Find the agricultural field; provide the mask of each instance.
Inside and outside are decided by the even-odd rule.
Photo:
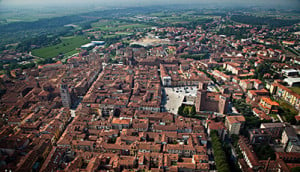
[[[57,56],[60,54],[68,55],[76,53],[74,50],[82,45],[87,43],[90,42],[88,39],[82,36],[77,36],[73,37],[69,37],[61,38],[61,40],[62,42],[56,45],[51,46],[43,48],[33,50],[32,53],[35,57],[36,56],[44,58],[52,58]]]
[[[133,34],[129,32],[117,32],[113,34],[104,35],[103,37],[104,39],[111,38],[115,38],[119,36],[129,35]]]
[[[104,31],[111,32],[124,31],[128,30],[133,29],[143,28],[150,27],[150,26],[144,24],[130,23],[122,21],[114,21],[104,20],[106,21],[101,21],[94,23],[91,25],[94,31]]]
[[[101,31],[112,31],[110,32],[117,31],[124,31],[129,29],[144,28],[149,27],[148,25],[140,24],[130,24],[126,25],[121,25],[116,27],[110,26],[105,26],[93,28]]]

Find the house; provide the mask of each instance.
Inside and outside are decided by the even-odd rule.
[[[276,97],[281,98],[293,106],[298,109],[300,104],[300,95],[296,93],[290,89],[284,86],[276,81],[271,85],[270,89],[270,93],[275,95]]]
[[[114,117],[111,123],[113,128],[116,129],[122,130],[124,128],[129,128],[131,124],[131,121],[133,120],[129,119],[115,118]]]
[[[253,85],[255,89],[260,90],[264,88],[264,85],[262,81],[257,79],[253,80],[254,85],[253,83]]]
[[[265,144],[270,142],[271,136],[269,132],[267,130],[263,129],[251,129],[253,130],[249,130],[250,145],[251,144]]]
[[[291,87],[296,86],[300,86],[300,78],[298,77],[299,78],[295,78],[287,77],[289,78],[285,78],[284,81],[285,82]]]
[[[220,137],[223,141],[227,133],[226,130],[226,128],[223,122],[219,121],[221,122],[216,122],[212,120],[206,120],[206,126],[208,134],[209,137],[212,130],[213,132],[214,130],[218,132],[219,137]]]
[[[253,149],[252,146],[251,146],[246,138],[242,136],[241,135],[238,142],[239,148],[243,156],[243,158],[247,165],[251,170],[255,170],[255,171],[262,167],[264,166],[259,162],[258,156],[257,158],[255,151],[254,153]]]
[[[262,97],[260,101],[259,105],[264,112],[268,114],[275,113],[279,112],[278,111],[279,104],[277,102],[273,101],[268,97]]]
[[[228,130],[230,135],[234,134],[239,135],[240,129],[241,128],[243,128],[245,121],[245,117],[243,116],[226,116],[225,125]]]
[[[282,72],[284,75],[288,77],[289,76],[295,76],[299,75],[299,70],[291,69],[283,69]]]
[[[300,141],[296,133],[294,128],[290,127],[286,127],[283,132],[282,135],[282,139],[281,141],[285,148],[285,151],[288,152],[299,152],[300,154]]]
[[[273,119],[269,116],[263,111],[256,108],[253,108],[252,111],[254,115],[260,118],[260,120],[270,120]]]
[[[275,139],[280,139],[282,137],[282,133],[286,125],[287,124],[281,123],[261,123],[261,124],[260,128],[263,129],[264,129],[270,133],[272,138]]]
[[[253,82],[249,81],[251,80],[246,79],[245,80],[241,80],[239,84],[242,88],[244,91],[248,90],[253,88]]]
[[[249,90],[247,93],[248,97],[253,101],[259,101],[262,95],[263,96],[268,96],[269,94],[269,93],[266,89],[263,89],[259,90]]]

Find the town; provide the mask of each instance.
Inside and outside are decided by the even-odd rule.
[[[56,48],[46,47],[33,44],[23,52],[10,48],[1,51],[0,102],[1,119],[0,124],[0,171],[216,171],[241,171],[245,172],[296,171],[300,169],[300,38],[300,20],[294,23],[288,23],[284,17],[271,23],[263,24],[251,23],[248,15],[241,12],[234,14],[230,12],[206,11],[198,12],[194,10],[176,11],[169,13],[158,13],[117,17],[113,19],[98,19],[92,23],[90,28],[81,28],[76,25],[64,26],[75,30],[72,38],[63,38],[61,43],[55,44]],[[61,49],[58,45],[70,46],[79,39],[83,40],[79,46],[67,52],[53,52]]]

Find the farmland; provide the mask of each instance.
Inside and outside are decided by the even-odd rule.
[[[57,56],[61,54],[71,54],[68,52],[74,52],[75,49],[80,47],[80,46],[89,42],[90,41],[86,38],[82,36],[77,36],[73,37],[61,38],[61,43],[43,48],[33,50],[32,53],[35,57],[36,56],[44,58],[52,58]]]

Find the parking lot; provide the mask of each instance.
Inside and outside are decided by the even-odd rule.
[[[196,96],[197,91],[197,87],[195,86],[188,86],[186,87],[181,87],[165,88],[166,97],[165,98],[166,102],[165,107],[166,111],[171,112],[169,113],[177,114],[178,109],[182,103],[184,99],[185,96]]]

